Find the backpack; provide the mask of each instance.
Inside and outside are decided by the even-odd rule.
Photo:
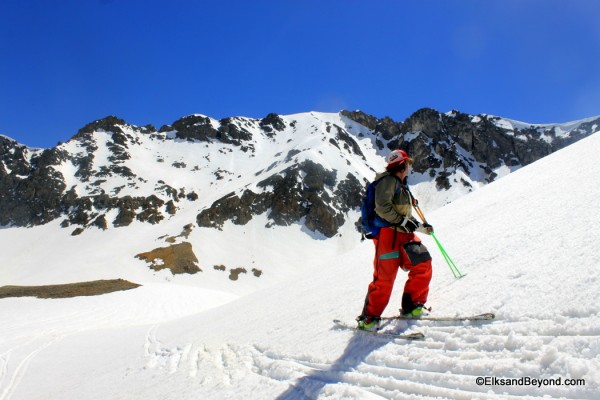
[[[367,186],[365,193],[362,199],[361,212],[361,218],[362,236],[361,240],[367,239],[371,239],[378,235],[381,228],[391,225],[389,223],[377,215],[375,211],[375,188],[381,179],[370,182]]]

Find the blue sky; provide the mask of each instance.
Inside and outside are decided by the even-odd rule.
[[[218,118],[233,116],[263,117],[269,113],[287,114],[311,111],[361,110],[378,117],[389,116],[401,122],[419,108],[430,107],[445,112],[453,109],[472,114],[492,114],[532,123],[566,122],[600,114],[600,0],[439,0],[419,1],[397,0],[251,0],[188,1],[182,0],[2,0],[0,7],[0,132],[30,146],[51,147],[70,138],[85,124],[112,114],[136,125],[154,124],[157,128],[195,112]]]

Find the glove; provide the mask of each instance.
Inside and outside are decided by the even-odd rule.
[[[427,223],[423,223],[425,224],[420,224],[420,225],[416,230],[417,232],[430,235],[433,231],[433,227],[429,224]]]
[[[413,232],[418,229],[421,225],[417,220],[404,216],[403,217],[403,218],[399,224],[396,225],[399,226],[403,228],[407,231],[412,233]]]

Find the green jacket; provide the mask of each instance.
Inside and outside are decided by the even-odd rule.
[[[375,210],[377,215],[393,225],[401,223],[404,216],[408,217],[412,217],[412,203],[413,199],[409,191],[407,186],[402,184],[398,178],[388,172],[377,174],[376,179],[380,181],[375,188]],[[395,229],[401,232],[407,232],[404,228],[397,226]]]

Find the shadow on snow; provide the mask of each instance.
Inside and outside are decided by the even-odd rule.
[[[373,351],[396,339],[391,337],[381,336],[374,336],[364,333],[356,332],[349,342],[342,356],[327,369],[323,370],[319,370],[301,378],[287,390],[276,398],[279,400],[316,399],[321,391],[326,385],[340,383],[345,381],[343,375],[351,371],[364,361]]]

